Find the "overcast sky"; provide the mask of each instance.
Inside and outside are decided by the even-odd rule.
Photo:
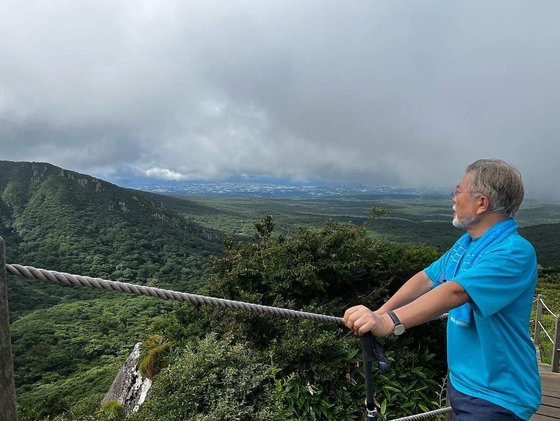
[[[443,188],[455,187],[466,165],[479,158],[494,157],[512,162],[524,175],[528,197],[560,201],[558,173],[560,154],[560,1],[334,1],[330,0],[178,1],[75,1],[1,1],[0,14],[0,159],[47,162],[103,178],[131,175],[184,179],[212,179],[242,175]]]

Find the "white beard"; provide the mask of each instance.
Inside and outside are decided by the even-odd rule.
[[[467,218],[459,219],[456,214],[455,204],[453,207],[454,215],[454,217],[452,222],[453,226],[454,226],[461,229],[467,229],[472,223],[477,222],[478,218],[476,216],[472,216]]]
[[[465,229],[469,227],[472,223],[476,222],[477,218],[476,217],[472,217],[463,219],[458,219],[455,215],[452,222],[453,226],[457,227],[458,228]]]

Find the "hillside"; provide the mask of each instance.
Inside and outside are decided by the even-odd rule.
[[[210,255],[219,253],[221,237],[215,230],[202,227],[184,217],[190,206],[200,211],[201,206],[182,200],[182,214],[167,208],[157,195],[124,189],[98,179],[43,163],[8,162],[0,160],[0,234],[6,240],[7,262],[48,268],[54,270],[142,283],[176,288],[193,289],[203,283],[203,277],[208,267]],[[16,300],[12,310],[17,313],[46,303],[31,302],[26,306],[26,300]],[[84,297],[87,292],[64,292]],[[16,289],[12,293],[26,293]],[[51,304],[58,300],[50,299]]]
[[[206,282],[212,262],[212,257],[220,254],[222,236],[217,231],[202,227],[187,218],[189,208],[202,212],[201,206],[184,200],[180,204],[181,214],[167,207],[158,195],[124,189],[98,179],[43,163],[10,162],[0,161],[0,235],[6,240],[6,261],[66,272],[189,291],[194,291]],[[64,403],[56,401],[48,402],[51,396],[68,396],[69,383],[81,400],[107,389],[118,365],[129,352],[134,343],[144,338],[153,319],[167,313],[173,306],[157,300],[139,299],[81,288],[64,287],[32,281],[9,278],[9,300],[18,401],[33,409],[34,402],[59,414]]]

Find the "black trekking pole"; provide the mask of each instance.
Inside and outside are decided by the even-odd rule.
[[[366,390],[366,405],[367,421],[376,421],[377,411],[374,401],[373,384],[373,380],[371,368],[374,361],[379,364],[379,369],[381,373],[387,373],[390,367],[384,351],[379,342],[374,337],[370,331],[360,337],[365,378]]]

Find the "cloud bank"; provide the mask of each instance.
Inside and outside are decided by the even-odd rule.
[[[212,179],[244,175],[442,188],[454,186],[468,163],[483,157],[497,157],[514,163],[524,174],[528,196],[560,201],[556,178],[560,122],[560,34],[558,2],[460,2],[232,1],[166,1],[64,1],[55,2],[5,1],[0,16],[0,146],[2,159],[43,161],[106,178],[126,173],[165,179]]]

